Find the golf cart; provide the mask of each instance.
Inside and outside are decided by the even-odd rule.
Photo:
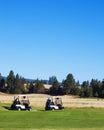
[[[63,110],[64,108],[62,103],[62,99],[58,97],[54,99],[56,100],[54,101],[53,102],[53,98],[48,98],[46,102],[45,109],[46,110]]]
[[[26,110],[30,111],[31,110],[30,101],[29,103],[29,98],[26,96],[17,96],[19,97],[14,97],[14,100],[11,106],[11,110],[16,110],[20,111],[21,110]]]

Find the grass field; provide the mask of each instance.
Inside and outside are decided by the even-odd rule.
[[[12,111],[5,108],[8,108],[8,104],[0,104],[0,130],[104,130],[104,109],[102,108],[66,108],[65,110],[61,111],[44,111],[44,109],[40,108],[41,109],[37,108],[33,108],[33,110],[29,112],[30,111]]]

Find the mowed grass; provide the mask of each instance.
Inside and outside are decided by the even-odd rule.
[[[2,108],[1,110],[0,108],[0,130],[104,130],[104,109],[98,108],[68,108],[62,111],[45,111],[42,109],[38,109],[36,112],[35,108],[33,111],[15,111],[7,110]]]

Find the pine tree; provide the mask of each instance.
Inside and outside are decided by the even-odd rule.
[[[53,95],[58,95],[60,90],[60,92],[61,92],[59,84],[57,78],[55,77],[53,81],[52,86],[50,89],[50,94]]]
[[[14,84],[15,80],[14,71],[13,73],[12,69],[7,77],[7,85],[9,93],[14,93]]]
[[[63,81],[63,88],[64,94],[72,94],[73,92],[73,90],[75,86],[75,80],[72,74],[68,74],[66,78],[67,79]]]
[[[93,96],[96,97],[100,97],[100,88],[101,84],[100,81],[96,80],[98,79],[94,80],[96,79],[92,79],[90,83],[90,85],[92,88]]]

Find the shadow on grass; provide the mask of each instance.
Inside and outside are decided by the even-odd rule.
[[[39,109],[41,110],[37,110],[40,111],[46,111],[43,109]]]
[[[3,108],[7,110],[11,110],[10,107],[6,106],[3,106]]]

